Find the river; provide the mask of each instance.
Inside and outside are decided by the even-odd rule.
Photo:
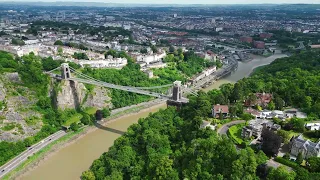
[[[79,179],[82,172],[88,169],[94,160],[98,158],[103,154],[101,153],[108,151],[109,147],[113,145],[114,140],[118,138],[122,133],[126,131],[129,126],[134,123],[137,123],[139,118],[147,117],[150,113],[155,112],[162,108],[166,108],[166,104],[161,104],[128,116],[122,117],[115,121],[111,122],[104,127],[90,132],[73,143],[61,149],[50,156],[46,160],[42,162],[34,169],[28,172],[19,178],[25,180],[57,180],[55,179],[64,180],[68,180]],[[239,63],[237,71],[226,77],[221,79],[205,89],[207,91],[211,89],[217,88],[222,84],[236,82],[244,77],[249,76],[253,69],[256,67],[271,63],[274,59],[287,56],[286,55],[278,54],[267,58],[255,57],[252,61],[244,63],[240,62]]]

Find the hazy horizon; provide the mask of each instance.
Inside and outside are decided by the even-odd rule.
[[[107,0],[108,1],[100,0],[96,0],[92,1],[86,0],[67,0],[63,1],[59,0],[9,0],[0,0],[0,2],[47,2],[51,3],[58,2],[75,2],[96,3],[104,3],[125,4],[214,4],[246,4],[320,4],[320,0],[268,0],[267,2],[263,0],[220,0],[216,1],[208,0],[196,0],[198,1],[190,0],[163,0],[159,2],[160,1],[154,0],[138,0],[140,1],[132,0],[119,0],[115,1]]]

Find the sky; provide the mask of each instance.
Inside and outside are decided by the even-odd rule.
[[[142,4],[284,4],[282,3],[290,4],[297,3],[316,4],[320,4],[320,0],[66,0],[64,1],[72,2],[94,2],[115,3],[122,3],[137,4],[135,3]],[[64,0],[0,0],[0,2],[3,1],[11,1],[32,2],[39,1],[44,2],[49,2],[62,1]]]

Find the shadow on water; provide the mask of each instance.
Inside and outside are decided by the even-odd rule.
[[[96,122],[94,123],[95,127],[96,127],[100,129],[114,133],[121,135],[122,135],[126,132],[119,130],[115,129],[101,125],[99,122]]]

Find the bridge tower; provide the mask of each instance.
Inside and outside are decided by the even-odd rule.
[[[61,64],[61,72],[62,74],[61,75],[62,79],[66,79],[71,78],[71,73],[68,63],[65,63]]]
[[[181,100],[182,96],[181,85],[181,81],[176,81],[172,84],[174,84],[173,89],[173,93],[172,98],[174,101],[178,101]]]
[[[187,103],[186,101],[182,99],[182,95],[183,91],[182,93],[181,81],[176,81],[172,84],[174,84],[172,92],[172,98],[167,100],[167,106],[175,106],[178,111],[180,110],[183,105]]]

